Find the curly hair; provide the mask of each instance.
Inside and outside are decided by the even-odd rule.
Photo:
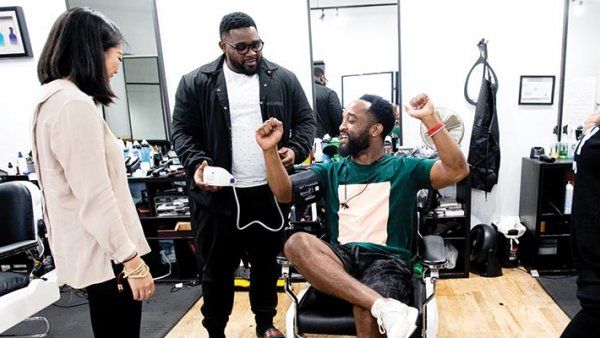
[[[248,15],[242,12],[234,12],[224,16],[221,21],[219,30],[221,39],[225,35],[229,33],[230,30],[241,28],[252,27],[258,28],[257,27],[253,19]]]
[[[382,124],[383,128],[383,132],[380,134],[383,140],[390,133],[394,126],[395,120],[394,114],[394,110],[392,104],[383,98],[379,96],[375,95],[365,94],[359,98],[372,104],[369,109],[369,112],[375,120],[377,124],[378,123]]]

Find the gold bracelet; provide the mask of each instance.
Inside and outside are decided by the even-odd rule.
[[[126,278],[132,275],[139,274],[143,269],[145,265],[145,262],[142,260],[140,264],[134,269],[131,271],[127,271],[124,267],[123,270],[124,278]]]
[[[148,276],[150,273],[148,266],[145,263],[141,271],[135,274],[132,274],[134,273],[128,275],[128,278],[137,279],[142,279]]]

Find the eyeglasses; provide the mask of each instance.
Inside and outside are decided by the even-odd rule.
[[[243,55],[248,53],[251,48],[253,52],[258,52],[263,49],[264,43],[261,39],[253,41],[249,44],[245,43],[246,42],[242,42],[235,44],[234,44],[226,40],[223,40],[223,42],[232,47],[240,54]]]

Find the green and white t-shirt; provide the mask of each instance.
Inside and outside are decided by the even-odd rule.
[[[430,171],[435,160],[415,158],[400,158],[387,154],[371,165],[363,165],[356,163],[349,158],[345,158],[340,161],[316,165],[312,169],[319,178],[319,182],[325,191],[325,204],[333,243],[360,245],[369,250],[401,255],[405,259],[410,260],[411,256],[410,252],[414,233],[416,229],[415,214],[416,195],[419,190],[430,187]],[[350,208],[341,208],[340,203],[346,203]]]

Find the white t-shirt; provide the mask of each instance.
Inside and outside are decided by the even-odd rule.
[[[258,74],[250,76],[233,72],[224,61],[223,69],[228,95],[231,126],[232,158],[232,175],[236,178],[238,187],[252,187],[267,184],[265,163],[262,150],[255,140],[255,132],[263,123],[260,104],[260,86]]]

